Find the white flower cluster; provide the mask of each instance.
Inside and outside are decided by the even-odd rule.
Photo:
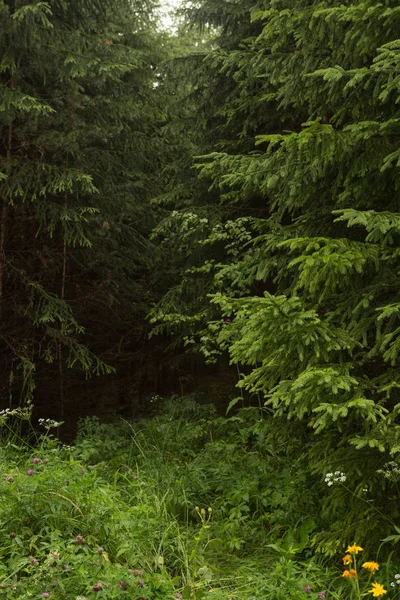
[[[28,405],[23,408],[19,407],[12,409],[8,408],[0,411],[0,426],[5,424],[9,417],[15,416],[22,420],[29,420],[32,412],[32,405]]]
[[[51,419],[47,419],[39,418],[38,421],[39,424],[47,429],[53,428],[57,428],[61,426],[64,422],[63,421],[59,422],[56,421]]]
[[[396,584],[400,585],[400,573],[396,574],[394,576],[395,581],[393,581],[390,583],[391,587],[395,587]]]
[[[332,486],[335,483],[344,483],[346,480],[346,476],[343,472],[339,471],[335,471],[334,473],[327,473],[325,477],[325,482],[328,486]]]
[[[6,416],[13,415],[15,414],[17,409],[15,409],[13,410],[8,408],[0,411],[0,416]]]
[[[382,469],[377,470],[376,473],[383,475],[387,479],[392,480],[390,481],[396,482],[400,481],[400,463],[395,461],[391,461],[384,464]]]

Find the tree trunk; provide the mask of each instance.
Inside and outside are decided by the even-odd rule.
[[[1,317],[3,298],[4,280],[5,262],[6,258],[5,253],[8,217],[8,200],[3,193],[3,199],[1,215],[0,238],[0,319]],[[13,131],[13,119],[10,115],[8,127],[7,152],[6,158],[7,162],[7,166],[6,173],[9,177],[11,170],[12,147]],[[14,75],[12,72],[10,82],[10,89],[14,89]]]

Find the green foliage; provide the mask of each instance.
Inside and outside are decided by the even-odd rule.
[[[159,35],[156,31],[153,0],[138,3],[121,0],[117,2],[67,2],[56,0],[48,2],[0,2],[1,19],[0,32],[0,134],[5,143],[0,154],[1,188],[0,277],[1,330],[0,345],[4,360],[2,364],[1,396],[3,404],[23,402],[32,397],[37,382],[43,399],[49,381],[53,397],[57,383],[58,412],[62,413],[69,402],[67,368],[73,369],[75,378],[79,378],[78,366],[86,375],[126,369],[136,358],[129,341],[140,337],[150,295],[143,277],[150,270],[151,254],[147,237],[152,225],[152,213],[148,200],[159,191],[157,178],[159,146],[156,133],[161,111],[155,96],[153,67],[159,58]],[[22,367],[31,364],[29,384]],[[104,347],[104,335],[109,337],[108,346]]]
[[[204,82],[203,66],[207,66],[208,89],[199,97],[195,119],[208,123],[202,150],[196,158],[200,186],[208,185],[199,210],[196,196],[182,212],[172,211],[159,228],[161,247],[180,249],[186,260],[178,262],[174,275],[178,284],[170,286],[151,315],[157,331],[183,337],[190,349],[203,352],[208,361],[218,361],[226,352],[238,372],[243,396],[265,402],[272,423],[281,439],[308,437],[305,452],[311,472],[323,478],[330,471],[341,470],[352,483],[353,497],[340,485],[323,501],[322,515],[336,514],[330,529],[317,531],[314,540],[320,550],[334,554],[347,538],[377,542],[392,529],[399,516],[396,483],[379,475],[399,454],[399,354],[400,350],[398,264],[399,220],[397,196],[400,184],[398,166],[398,71],[400,26],[398,2],[367,0],[355,3],[286,1],[212,4],[206,0],[197,2],[188,13],[193,24],[216,26],[216,40],[203,62],[192,75],[194,83]],[[207,107],[200,101],[209,93]]]
[[[103,424],[96,418],[82,420],[76,442],[71,446],[60,443],[49,431],[62,425],[48,419],[39,423],[45,434],[31,433],[32,445],[20,437],[11,419],[25,419],[27,415],[18,410],[2,412],[0,499],[0,526],[1,590],[4,598],[50,597],[55,600],[128,597],[152,600],[186,599],[193,600],[250,600],[257,598],[316,600],[326,596],[341,600],[351,595],[352,584],[341,576],[337,559],[317,558],[311,554],[316,532],[336,525],[339,514],[333,503],[325,514],[320,508],[340,490],[346,494],[349,509],[357,489],[352,481],[343,481],[343,472],[328,473],[324,483],[311,472],[307,452],[310,441],[305,434],[300,442],[296,423],[297,436],[282,437],[263,409],[243,409],[231,418],[217,417],[212,406],[197,403],[194,397],[156,399],[158,414],[149,420]],[[377,555],[372,542],[367,544],[363,560],[377,560],[381,563],[377,580],[388,588],[397,571],[396,555],[391,550],[398,540],[398,526],[394,528]],[[393,462],[381,475],[386,479],[399,480],[400,469]],[[365,501],[370,502],[372,519],[378,514],[365,492]],[[360,571],[360,581],[367,578]]]

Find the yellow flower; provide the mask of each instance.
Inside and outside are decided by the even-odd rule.
[[[345,570],[342,575],[342,576],[346,578],[350,578],[354,579],[357,578],[357,572],[353,569],[349,569],[351,570]]]
[[[371,573],[373,573],[379,569],[379,565],[377,562],[371,561],[370,562],[366,562],[362,564],[362,567]]]
[[[363,548],[355,544],[354,545],[350,545],[346,550],[346,553],[353,554],[357,554],[362,551],[363,551]]]
[[[382,585],[376,582],[375,581],[372,585],[372,589],[370,590],[368,590],[368,592],[373,594],[374,597],[378,597],[382,596],[388,592],[386,591]]]
[[[352,558],[350,554],[346,554],[343,558],[342,560],[344,565],[348,565],[352,563]]]

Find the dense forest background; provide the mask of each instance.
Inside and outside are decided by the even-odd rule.
[[[165,396],[196,398],[199,408],[182,409],[202,432],[186,440],[195,455],[203,435],[212,442],[223,428],[236,453],[254,458],[254,489],[237,520],[268,510],[274,514],[273,533],[292,531],[291,546],[304,549],[312,531],[314,548],[331,557],[346,540],[378,544],[387,535],[399,541],[400,363],[400,8],[397,0],[195,0],[181,4],[174,29],[166,32],[160,23],[157,3],[152,0],[0,0],[0,408],[33,411],[33,417],[66,421],[65,440],[75,435],[77,419],[95,415],[106,421],[161,415]],[[260,492],[273,478],[270,472],[257,476],[257,467],[267,456],[283,474],[281,496],[260,503]],[[295,508],[294,491],[310,487],[315,491]],[[284,502],[290,502],[291,525],[286,520]],[[306,519],[307,510],[319,515],[311,522]]]

